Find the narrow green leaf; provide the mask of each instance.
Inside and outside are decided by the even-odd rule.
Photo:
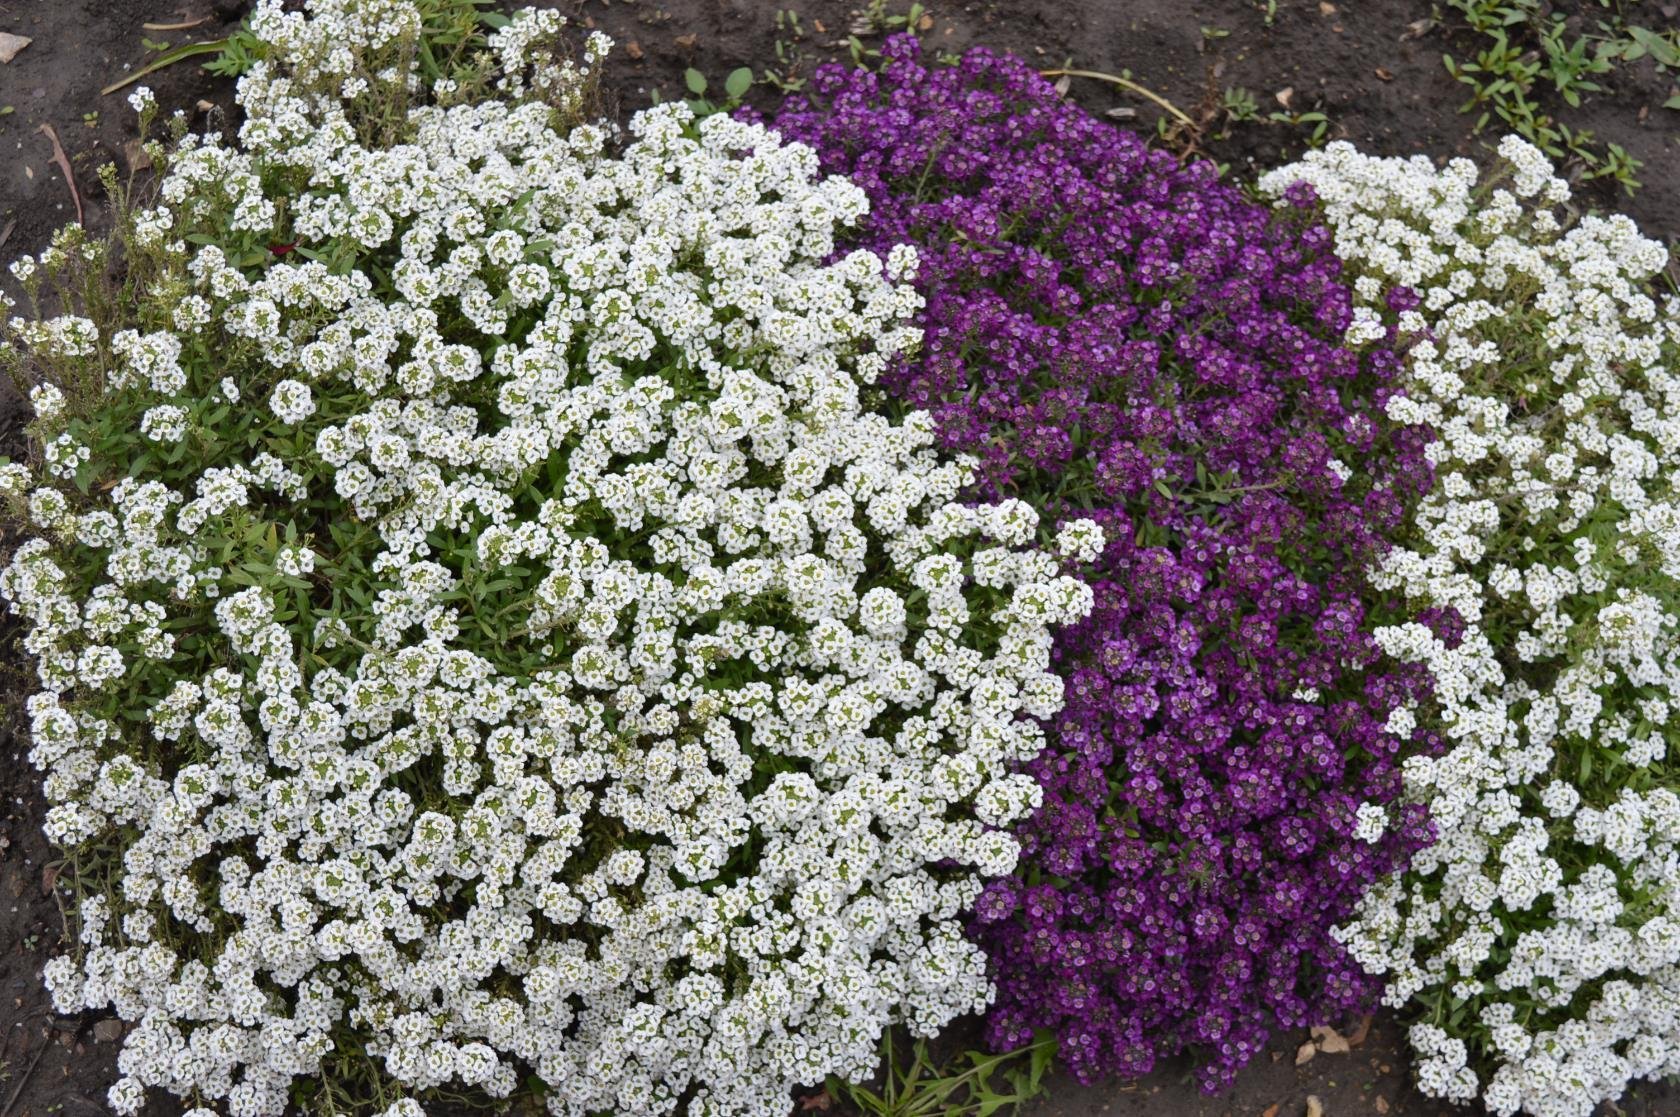
[[[161,54],[149,64],[118,81],[103,88],[100,94],[108,95],[138,81],[145,76],[189,58],[206,54],[219,53],[228,43],[228,39],[221,39],[201,43],[187,44],[167,51]]]

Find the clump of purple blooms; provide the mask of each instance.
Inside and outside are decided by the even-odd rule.
[[[1023,496],[1055,518],[1085,514],[1101,521],[1111,541],[1095,568],[1096,611],[1060,637],[1054,653],[1068,693],[1048,750],[1030,766],[1046,792],[1043,808],[1020,829],[1025,851],[1016,875],[993,883],[980,898],[971,932],[991,956],[999,991],[987,1035],[1001,1049],[1053,1028],[1063,1057],[1079,1077],[1144,1074],[1160,1056],[1197,1052],[1204,1088],[1219,1090],[1263,1047],[1271,1027],[1330,1022],[1368,1006],[1374,987],[1329,935],[1366,887],[1431,840],[1422,809],[1397,805],[1401,751],[1438,747],[1430,738],[1402,742],[1384,728],[1393,708],[1423,696],[1422,675],[1384,661],[1368,632],[1393,607],[1376,600],[1362,573],[1430,483],[1423,429],[1399,428],[1384,416],[1401,364],[1391,344],[1346,345],[1353,303],[1305,185],[1281,214],[1249,202],[1205,163],[1183,164],[1072,106],[1021,60],[975,49],[954,66],[925,68],[911,36],[886,43],[877,70],[823,67],[772,122],[868,191],[873,208],[858,236],[868,246],[917,245],[926,304],[924,349],[882,380],[897,399],[933,411],[945,446],[979,456],[985,496]],[[1353,834],[1360,802],[1394,804],[1385,834],[1372,844]],[[1394,291],[1393,310],[1416,303],[1411,291]]]

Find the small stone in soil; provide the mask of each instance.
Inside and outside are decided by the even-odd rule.
[[[4,32],[0,32],[0,63],[9,63],[25,48],[32,42],[31,38]]]

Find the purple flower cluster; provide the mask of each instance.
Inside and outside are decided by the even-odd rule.
[[[1374,988],[1329,935],[1366,887],[1431,840],[1426,816],[1396,805],[1384,837],[1372,844],[1353,836],[1357,805],[1396,801],[1401,750],[1438,747],[1431,739],[1401,742],[1383,728],[1393,707],[1423,695],[1422,675],[1383,662],[1369,630],[1393,606],[1377,601],[1361,573],[1430,482],[1424,430],[1396,427],[1383,413],[1401,363],[1391,346],[1344,344],[1353,304],[1305,186],[1281,214],[1248,202],[1205,164],[1185,165],[1071,106],[1021,60],[976,49],[952,67],[923,67],[913,37],[885,45],[878,70],[826,67],[772,121],[785,136],[814,146],[826,172],[849,175],[873,200],[860,242],[881,250],[900,241],[918,246],[926,305],[924,349],[882,380],[898,399],[934,412],[945,445],[980,457],[986,495],[1023,496],[1055,518],[1085,514],[1102,522],[1111,542],[1095,568],[1096,611],[1060,638],[1054,653],[1068,693],[1048,750],[1030,766],[1046,792],[1043,808],[1020,829],[1025,851],[1018,872],[986,889],[971,929],[994,963],[1000,995],[987,1023],[990,1042],[1008,1048],[1049,1027],[1079,1077],[1144,1074],[1159,1056],[1196,1051],[1205,1088],[1220,1089],[1263,1045],[1271,1027],[1326,1022],[1367,1005]]]

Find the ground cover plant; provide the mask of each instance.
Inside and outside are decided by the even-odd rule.
[[[1397,867],[1430,836],[1422,808],[1381,809],[1398,796],[1401,748],[1429,749],[1431,736],[1391,713],[1422,698],[1423,672],[1384,662],[1370,629],[1383,610],[1361,575],[1429,483],[1424,428],[1384,415],[1401,366],[1388,329],[1354,305],[1324,227],[1250,203],[1202,163],[1185,165],[1073,107],[1021,60],[976,49],[952,66],[924,67],[913,37],[885,44],[878,69],[820,68],[773,122],[869,192],[871,208],[857,234],[867,246],[916,245],[925,345],[889,368],[883,382],[906,403],[932,411],[943,445],[978,455],[984,496],[1024,498],[1051,518],[1089,516],[1106,529],[1091,618],[1057,636],[1056,664],[1069,693],[1046,752],[1026,767],[1044,788],[1045,805],[1021,825],[1022,867],[981,894],[971,932],[990,957],[1000,992],[987,1020],[990,1042],[1006,1049],[1053,1029],[1063,1058],[1081,1078],[1146,1073],[1159,1055],[1196,1049],[1205,1087],[1219,1089],[1261,1048],[1270,1028],[1323,1022],[1368,1003],[1374,986],[1331,935],[1367,886]]]
[[[1364,966],[1388,980],[1386,1001],[1411,1019],[1421,1089],[1457,1101],[1482,1100],[1491,1112],[1584,1117],[1633,1081],[1680,1073],[1680,799],[1671,745],[1680,690],[1680,495],[1674,486],[1680,438],[1680,305],[1652,288],[1669,258],[1626,217],[1571,216],[1570,191],[1538,149],[1513,136],[1500,145],[1501,164],[1483,180],[1472,163],[1370,158],[1341,143],[1263,177],[1261,188],[1291,198],[1311,184],[1366,307],[1395,321],[1409,346],[1405,394],[1389,402],[1391,416],[1440,431],[1430,450],[1438,485],[1414,513],[1414,539],[1381,560],[1377,580],[1423,609],[1451,611],[1462,623],[1448,636],[1411,623],[1379,629],[1378,640],[1396,656],[1428,665],[1434,696],[1403,716],[1436,728],[1450,749],[1406,761],[1407,801],[1428,806],[1439,842],[1371,892],[1340,936]],[[1383,304],[1396,284],[1418,293],[1412,305]]]
[[[4,359],[32,388],[34,457],[0,470],[8,502],[30,532],[0,579],[37,667],[30,757],[44,774],[50,836],[68,850],[81,938],[45,975],[61,1012],[108,1008],[130,1022],[109,1107],[131,1114],[159,1087],[207,1114],[281,1114],[288,1106],[411,1117],[431,1093],[528,1091],[556,1113],[783,1113],[792,1084],[868,1073],[888,1023],[927,1033],[987,1002],[990,980],[958,917],[1018,853],[1006,825],[1039,801],[1035,781],[1014,769],[1037,753],[1063,687],[1049,669],[1050,626],[1084,615],[1091,593],[1038,545],[1038,518],[1023,502],[957,502],[974,467],[933,447],[933,421],[917,411],[890,420],[864,406],[876,376],[916,338],[912,251],[835,253],[835,232],[864,212],[866,195],[758,126],[669,104],[636,115],[622,143],[585,119],[601,38],[566,62],[555,14],[523,13],[448,65],[434,56],[421,31],[451,0],[313,0],[303,12],[266,0],[255,11],[238,140],[188,137],[152,153],[166,167],[157,203],[124,210],[114,245],[69,230],[14,274],[53,311],[10,318]],[[1072,523],[1059,542],[1075,560],[1101,547],[1100,529]]]

